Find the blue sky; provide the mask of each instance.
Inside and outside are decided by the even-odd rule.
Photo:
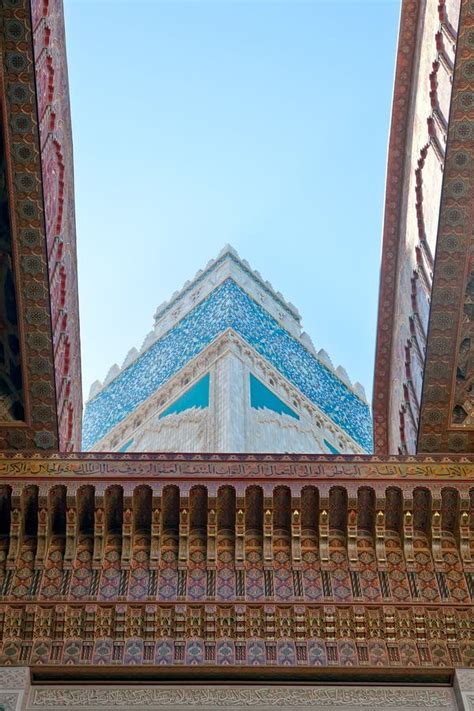
[[[340,364],[371,393],[372,385],[385,169],[399,10],[399,1],[239,0],[100,1],[65,0],[67,43],[73,127],[84,393],[95,379],[103,379],[113,362],[121,363],[131,346],[139,347],[152,325],[155,308],[209,261],[228,241],[302,312],[304,327],[318,348],[326,348],[336,365]]]

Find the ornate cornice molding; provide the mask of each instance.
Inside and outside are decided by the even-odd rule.
[[[3,627],[0,643],[0,664],[66,668],[75,665],[79,674],[81,669],[103,667],[103,678],[108,678],[107,668],[139,667],[150,670],[158,666],[161,672],[191,669],[193,674],[202,674],[209,669],[225,676],[225,670],[233,669],[245,674],[254,671],[280,673],[307,674],[308,670],[333,670],[350,667],[354,671],[377,669],[401,673],[407,667],[421,671],[450,669],[472,665],[474,647],[466,632],[473,621],[472,606],[443,606],[436,604],[421,606],[402,605],[368,606],[357,603],[323,604],[277,604],[260,602],[247,605],[236,603],[203,604],[199,602],[166,604],[109,602],[99,604],[87,602],[71,604],[53,600],[49,603],[36,603],[0,605]]]

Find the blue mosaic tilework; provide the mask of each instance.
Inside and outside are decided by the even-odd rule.
[[[200,304],[126,369],[122,372],[102,391],[86,405],[83,429],[83,450],[88,450],[159,388],[228,328],[232,328],[297,388],[368,452],[372,451],[372,422],[369,408],[333,374],[283,328],[230,278],[218,287]]]

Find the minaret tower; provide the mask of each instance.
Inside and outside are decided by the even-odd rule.
[[[369,453],[372,445],[371,417],[362,386],[351,382],[343,367],[335,368],[325,350],[317,352],[309,336],[303,332],[299,312],[230,247],[226,246],[217,257],[156,310],[154,326],[138,352],[134,347],[127,355],[121,368],[114,364],[103,383],[94,383],[84,417],[84,449],[99,451],[250,452]]]

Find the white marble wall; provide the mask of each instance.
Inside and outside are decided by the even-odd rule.
[[[298,453],[318,453],[325,452],[326,448],[323,444],[322,439],[312,423],[301,420],[297,420],[289,415],[281,414],[265,409],[261,410],[250,409],[248,416],[248,437],[252,447],[249,452],[274,452],[278,442],[279,452]]]
[[[195,452],[209,451],[209,415],[207,410],[191,409],[181,413],[173,413],[162,419],[157,415],[144,424],[136,433],[133,444],[128,451],[142,452],[159,451],[180,452],[178,451]]]

